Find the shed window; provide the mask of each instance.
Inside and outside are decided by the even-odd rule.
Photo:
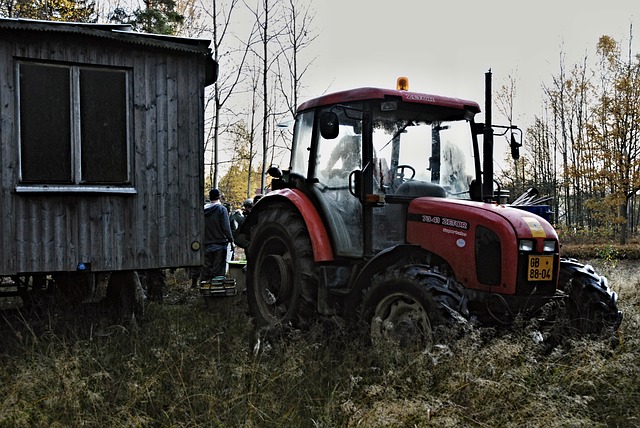
[[[130,158],[128,113],[129,97],[128,75],[127,70],[21,62],[19,66],[21,171],[22,183],[70,185],[102,185],[130,183]]]

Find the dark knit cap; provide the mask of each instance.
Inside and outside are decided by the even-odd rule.
[[[219,200],[220,198],[220,192],[219,190],[214,188],[215,189],[211,189],[209,193],[209,199],[212,201]]]

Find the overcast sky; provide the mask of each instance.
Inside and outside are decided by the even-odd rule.
[[[305,101],[322,93],[363,86],[393,87],[397,76],[409,76],[411,90],[472,99],[484,106],[484,73],[492,68],[494,92],[511,75],[517,78],[516,121],[525,128],[540,110],[540,87],[559,71],[560,52],[564,51],[567,65],[581,60],[585,54],[594,59],[597,40],[603,34],[628,44],[630,24],[636,23],[635,34],[640,34],[640,0],[546,0],[528,1],[508,0],[458,1],[402,0],[382,1],[360,0],[319,0],[314,2],[315,24],[319,33],[318,39],[304,54],[316,56],[312,68],[304,80],[305,86],[301,101]],[[636,41],[634,52],[640,48]]]

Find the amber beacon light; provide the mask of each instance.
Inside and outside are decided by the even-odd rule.
[[[407,77],[398,77],[397,80],[396,89],[399,90],[404,91],[408,91],[409,89],[409,82]]]

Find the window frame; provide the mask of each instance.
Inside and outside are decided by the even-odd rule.
[[[132,68],[79,63],[66,63],[38,60],[20,59],[15,62],[16,100],[16,130],[18,150],[19,174],[16,192],[21,193],[54,192],[66,192],[79,193],[86,192],[135,194],[133,160],[133,101]],[[67,70],[69,77],[69,141],[71,169],[69,173],[69,183],[35,177],[28,181],[24,180],[23,171],[23,151],[22,106],[23,93],[21,85],[21,69],[22,65],[61,68]],[[118,96],[113,100],[121,109],[121,119],[124,129],[118,125],[118,132],[122,132],[124,141],[117,143],[120,150],[120,156],[126,164],[121,172],[124,179],[111,181],[95,179],[89,182],[83,175],[82,166],[83,159],[82,150],[91,143],[83,141],[81,118],[83,114],[81,86],[81,77],[83,69],[92,72],[106,72],[123,73],[124,81],[119,77],[114,80],[115,84],[123,83],[124,93],[122,97]]]

